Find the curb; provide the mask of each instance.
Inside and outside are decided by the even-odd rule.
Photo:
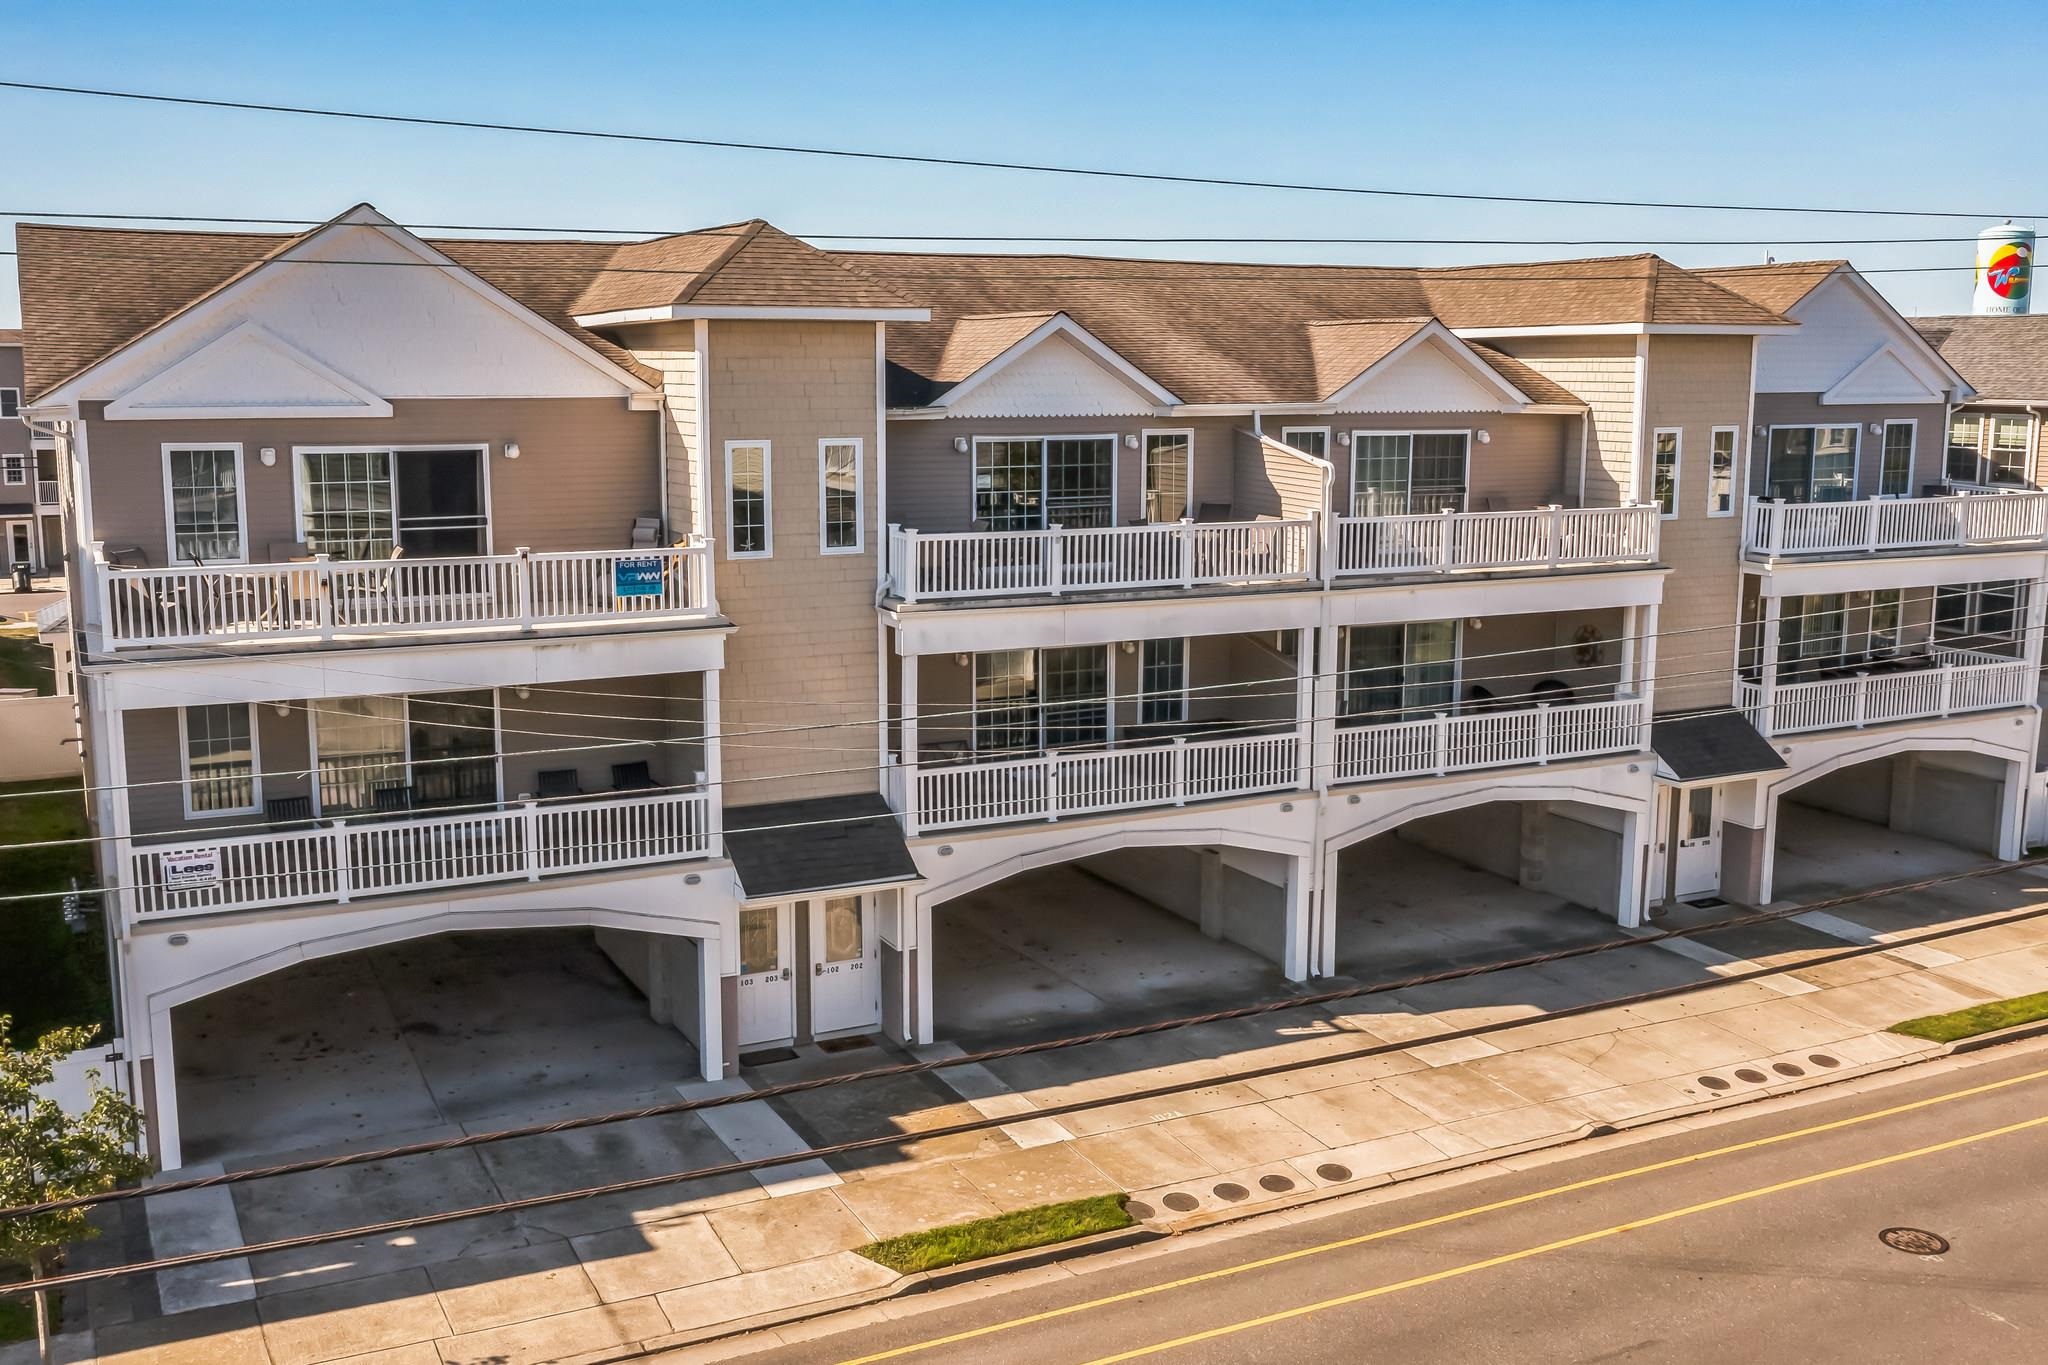
[[[1944,1045],[1944,1055],[1962,1054],[1981,1050],[2009,1042],[2019,1041],[2048,1035],[2048,1018],[1962,1039]]]

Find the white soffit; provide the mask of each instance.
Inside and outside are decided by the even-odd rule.
[[[1328,399],[1332,410],[1346,412],[1422,413],[1431,412],[1511,412],[1523,410],[1530,401],[1447,330],[1433,322],[1414,337],[1368,368]]]
[[[1880,346],[1820,397],[1820,403],[1835,405],[1858,404],[1926,404],[1943,402],[1943,393],[1930,387],[1890,343]]]
[[[976,416],[1068,416],[1149,415],[1178,403],[1178,399],[1063,314],[1057,314],[933,401],[932,406],[952,414]]]
[[[107,406],[108,419],[387,417],[393,412],[388,401],[276,337],[254,322],[245,322],[131,388]]]

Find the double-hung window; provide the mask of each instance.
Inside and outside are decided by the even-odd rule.
[[[245,703],[185,707],[180,715],[186,817],[254,813],[260,806],[260,784],[252,707]]]
[[[770,442],[764,441],[734,441],[725,442],[729,513],[727,551],[729,558],[768,557],[772,554],[772,474]]]
[[[18,417],[20,412],[20,389],[12,387],[0,388],[0,419],[12,420]]]
[[[1072,529],[1105,529],[1114,523],[1114,463],[1116,440],[1113,436],[1069,437],[976,438],[974,442],[974,529],[994,531],[1041,530],[1054,525]]]
[[[855,438],[835,438],[820,441],[820,461],[821,551],[827,554],[854,554],[863,550],[863,499],[862,442]]]
[[[25,486],[28,480],[27,466],[28,456],[21,454],[0,455],[0,482],[8,486]]]
[[[1859,427],[1851,425],[1775,427],[1770,430],[1768,497],[1798,503],[1849,501],[1855,496]]]
[[[1736,427],[1724,426],[1711,429],[1711,439],[1707,515],[1716,517],[1733,515],[1733,496],[1740,431]]]
[[[1842,593],[1785,597],[1781,610],[1779,661],[1781,668],[1788,667],[1795,677],[1802,672],[1834,666],[1841,662],[1846,648],[1846,600]]]
[[[1280,439],[1282,443],[1316,458],[1327,458],[1331,431],[1329,427],[1287,427],[1282,429]]]
[[[1179,724],[1188,720],[1189,700],[1185,637],[1146,639],[1141,644],[1139,721],[1143,724]]]
[[[1192,431],[1146,431],[1144,435],[1144,511],[1147,522],[1158,523],[1175,522],[1191,516],[1192,450]]]
[[[1937,637],[1947,639],[1974,638],[1987,643],[2009,643],[2015,640],[2019,622],[2020,585],[2012,580],[1961,585],[1940,585],[1935,592],[1933,630]]]
[[[1959,412],[1953,415],[1949,425],[1944,475],[1949,482],[1971,484],[1978,482],[1984,423],[1983,415],[1975,413]]]
[[[2004,486],[2023,485],[2029,483],[2027,464],[2031,418],[2024,416],[1996,415],[1992,417],[1985,462],[1987,483]]]
[[[2023,414],[1989,414],[1961,412],[1954,414],[1950,422],[1944,474],[1950,483],[2002,486],[2028,486],[2033,418]]]
[[[1393,722],[1451,708],[1455,700],[1458,622],[1452,620],[1391,625],[1350,627],[1346,632],[1340,715],[1367,723]]]
[[[1469,432],[1393,432],[1355,431],[1352,437],[1352,516],[1384,516],[1464,511],[1468,484]]]
[[[1916,423],[1910,419],[1895,419],[1885,422],[1879,476],[1879,496],[1890,498],[1905,497],[1910,493],[1916,430]]]
[[[241,466],[242,454],[240,445],[202,446],[165,445],[167,515],[171,561],[180,564],[240,562],[246,558],[243,518]]]
[[[1662,517],[1669,519],[1677,517],[1681,464],[1682,430],[1674,428],[1656,429],[1653,435],[1653,500],[1658,504]]]

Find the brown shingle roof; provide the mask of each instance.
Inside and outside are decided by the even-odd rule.
[[[706,306],[773,307],[906,308],[913,304],[841,260],[758,220],[617,247],[609,268],[594,279],[578,301],[575,311],[583,315],[693,303]]]
[[[1055,311],[1011,314],[963,317],[957,320],[950,332],[930,378],[938,384],[950,385],[965,379],[1058,315]]]
[[[1830,276],[1849,263],[1844,259],[1699,269],[1691,273],[1780,314],[1793,307]]]
[[[1432,319],[1426,317],[1386,321],[1343,320],[1310,322],[1307,327],[1308,340],[1318,398],[1328,399],[1429,325]]]
[[[1968,382],[1981,399],[2048,403],[2048,316],[1961,316],[1910,318],[1911,324]]]
[[[0,346],[18,347],[22,345],[24,340],[24,332],[19,329],[0,329]]]

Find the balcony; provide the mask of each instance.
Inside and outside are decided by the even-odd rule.
[[[1503,709],[1490,707],[1467,714],[1438,713],[1426,718],[1337,728],[1332,781],[1339,784],[1527,765],[1639,751],[1648,741],[1649,706],[1641,697],[1619,697],[1607,700]]]
[[[1615,563],[1651,563],[1658,556],[1659,510],[1654,504],[1613,508],[1567,509],[1555,506],[1527,511],[1465,512],[1448,509],[1436,513],[1338,518],[1334,529],[1332,578],[1513,569],[1565,569]]]
[[[1924,656],[1877,665],[1842,676],[1772,685],[1746,679],[1737,682],[1737,704],[1764,735],[1783,735],[1852,728],[1903,720],[1941,718],[2034,703],[2038,669],[2026,660],[1977,650],[1937,647]]]
[[[1755,558],[1843,557],[1908,551],[2030,548],[2048,544],[2048,493],[2028,491],[1799,503],[1750,499],[1746,503],[1743,544],[1745,553]]]
[[[1316,522],[1311,518],[1233,522],[1177,522],[1120,527],[926,533],[891,525],[888,531],[889,590],[906,602],[1198,586],[1305,583],[1316,579]]]
[[[36,483],[36,505],[40,511],[55,512],[60,509],[60,497],[58,480],[53,479],[38,479]]]
[[[708,544],[695,537],[689,545],[662,549],[510,554],[478,557],[331,561],[322,557],[276,565],[207,565],[159,569],[116,566],[96,549],[89,571],[99,625],[107,649],[196,644],[326,641],[345,638],[438,636],[461,631],[511,631],[709,619],[716,615]]]
[[[321,902],[345,904],[359,898],[663,863],[715,856],[718,846],[709,792],[666,791],[612,799],[530,800],[478,811],[303,822],[298,828],[129,849],[132,911],[139,921]]]

